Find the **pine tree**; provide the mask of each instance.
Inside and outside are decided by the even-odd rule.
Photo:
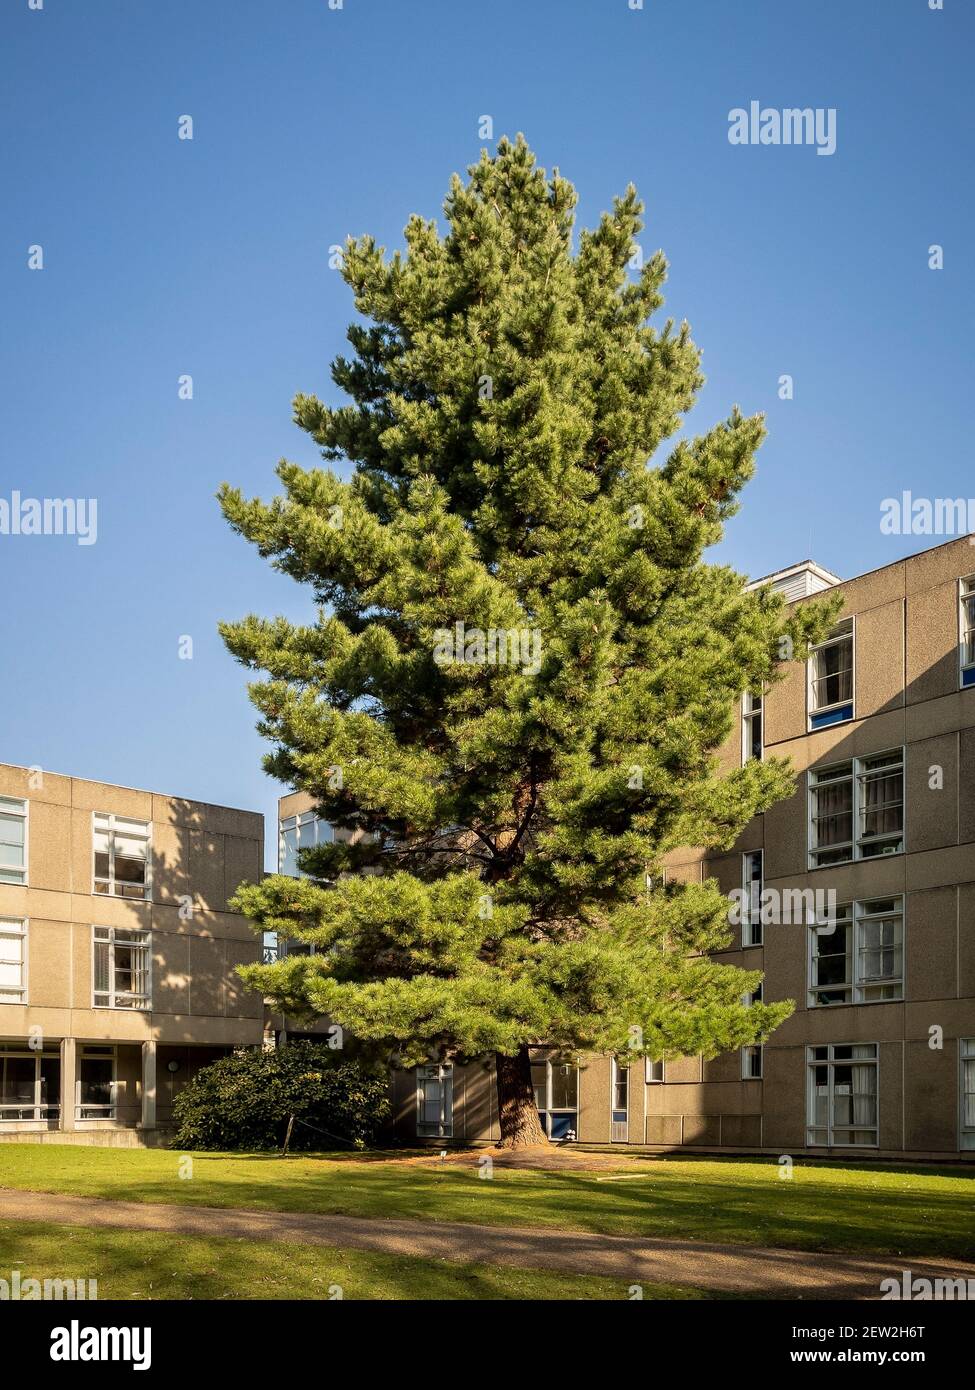
[[[453,179],[445,205],[446,231],[415,215],[405,229],[406,251],[388,258],[369,236],[347,242],[343,271],[360,317],[347,331],[353,354],[334,361],[331,376],[349,402],[334,407],[298,394],[294,416],[330,459],[351,462],[350,476],[282,461],[277,471],[285,492],[266,505],[224,485],[219,498],[230,525],[314,595],[318,617],[306,627],[252,616],[220,628],[231,653],[265,677],[250,686],[273,777],[311,793],[322,817],[354,834],[301,856],[308,878],[272,877],[238,891],[237,904],[257,928],[316,945],[319,951],[241,972],[288,1014],[325,1015],[402,1065],[495,1053],[503,1144],[544,1141],[530,1085],[529,1045],[629,1056],[709,1055],[762,1040],[791,1011],[791,1003],[741,1003],[761,976],[718,963],[707,954],[729,942],[728,903],[715,884],[663,884],[662,857],[678,845],[728,849],[747,822],[793,789],[789,767],[774,758],[722,773],[715,753],[729,734],[739,692],[773,682],[783,658],[802,657],[832,617],[828,603],[788,616],[777,593],[745,591],[743,576],[701,558],[735,510],[764,432],[762,420],[738,414],[650,463],[659,446],[677,431],[703,380],[687,324],[649,324],[661,305],[667,263],[659,251],[635,271],[642,207],[632,186],[573,248],[575,189],[555,172],[548,178],[521,137]]]

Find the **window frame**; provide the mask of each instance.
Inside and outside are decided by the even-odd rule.
[[[579,1120],[581,1112],[580,1098],[579,1067],[558,1057],[547,1056],[540,1058],[536,1057],[529,1062],[532,1067],[542,1066],[546,1067],[545,1088],[545,1106],[539,1106],[536,1099],[536,1106],[542,1126],[551,1141],[552,1139],[552,1117],[572,1117],[570,1128],[573,1134],[578,1138]],[[552,1105],[553,1093],[552,1082],[554,1067],[567,1067],[574,1073],[575,1085],[575,1107],[557,1106]],[[558,1142],[563,1136],[557,1136],[553,1142]],[[533,1094],[536,1086],[533,1078]]]
[[[92,833],[92,866],[91,895],[98,897],[111,897],[130,902],[152,902],[153,877],[152,872],[152,853],[153,849],[152,820],[143,821],[135,817],[122,816],[116,813],[93,811],[91,823]],[[125,831],[116,829],[117,820],[145,827],[146,852],[144,892],[142,896],[116,892],[117,880],[115,873],[115,833],[126,835]],[[99,830],[108,834],[109,852],[109,874],[107,879],[97,874],[97,859],[96,834]],[[107,819],[108,827],[97,826],[98,818]],[[104,891],[99,891],[96,886],[100,881],[108,885]],[[129,831],[129,838],[144,838],[136,833]]]
[[[117,1121],[118,1103],[118,1045],[105,1043],[84,1045],[78,1050],[77,1071],[74,1090],[75,1119],[82,1122]],[[106,1104],[98,1102],[83,1102],[81,1090],[83,1082],[82,1067],[85,1060],[93,1060],[97,1061],[110,1060],[112,1064],[112,1075],[110,1083],[111,1101]],[[81,1115],[82,1108],[106,1113]]]
[[[610,1082],[610,1134],[611,1142],[628,1142],[630,1095],[630,1065],[621,1066],[615,1054],[611,1057]],[[624,1107],[617,1105],[621,1086],[625,1101]]]
[[[895,893],[880,897],[857,899],[837,905],[837,926],[848,928],[847,979],[840,985],[814,985],[815,964],[821,958],[816,948],[819,941],[829,941],[836,937],[836,929],[827,933],[812,925],[808,929],[806,1009],[829,1009],[890,1003],[903,1003],[906,997],[906,893]],[[895,918],[899,923],[899,939],[895,940],[893,947],[900,955],[900,970],[898,975],[890,977],[866,977],[861,974],[862,941],[861,930],[865,923],[882,918]],[[886,986],[899,986],[900,995],[888,999],[863,997],[866,989]],[[900,905],[888,913],[864,912],[865,908],[887,900]],[[849,998],[824,1002],[817,996],[839,990],[847,991]],[[840,914],[849,912],[849,918],[840,922]]]
[[[881,1089],[879,1046],[878,1042],[817,1043],[806,1046],[806,1115],[805,1138],[807,1148],[831,1148],[854,1149],[879,1148],[880,1111]],[[875,1123],[871,1125],[863,1124],[835,1125],[835,1109],[834,1076],[836,1067],[856,1064],[872,1066],[875,1082],[872,1094],[875,1108]],[[828,1067],[827,1121],[825,1126],[815,1123],[815,1108],[816,1092],[815,1067],[824,1065]],[[834,1136],[837,1130],[872,1132],[875,1138],[871,1144],[837,1141]],[[835,1051],[840,1048],[854,1050],[858,1048],[873,1048],[873,1056],[867,1057],[835,1058]],[[813,1131],[826,1129],[826,1140],[816,1140],[811,1137]],[[827,1051],[827,1058],[816,1058],[815,1053],[821,1050]]]
[[[975,652],[975,574],[958,578],[959,655],[959,688],[964,689],[975,688],[975,660],[966,663],[965,658],[966,647],[970,642]],[[969,627],[966,604],[972,603],[972,621]]]
[[[743,949],[762,947],[764,943],[763,925],[761,919],[761,899],[764,892],[764,849],[743,852],[741,858],[741,869],[743,900],[743,908],[741,916],[741,943]],[[749,861],[757,857],[759,862],[758,889],[758,904],[752,905],[751,885],[757,880],[749,876]]]
[[[741,766],[752,760],[763,761],[765,749],[764,732],[765,694],[764,689],[756,693],[747,690],[742,694],[741,707]],[[753,726],[757,722],[759,733],[759,750],[757,754],[751,751],[753,739]],[[757,698],[758,704],[754,703]]]
[[[656,1060],[646,1056],[645,1061],[645,1084],[658,1085],[665,1084],[666,1080],[665,1065],[665,1059],[661,1058]],[[652,1075],[652,1068],[660,1068],[660,1075],[656,1076]]]
[[[153,977],[153,936],[151,927],[114,927],[97,924],[91,924],[91,953],[90,960],[92,1009],[113,1010],[128,1013],[152,1012]],[[131,991],[120,990],[115,987],[116,968],[115,963],[116,932],[138,932],[146,939],[142,942],[122,941],[117,944],[129,947],[136,946],[145,948],[145,968],[146,990],[144,994],[137,994]],[[108,947],[108,988],[103,991],[96,989],[96,960],[97,948],[100,944]],[[145,1001],[128,1006],[116,1004],[115,1000],[119,995]],[[97,932],[108,932],[108,941],[98,939]],[[103,1003],[97,1002],[100,994],[106,995],[111,1002]]]
[[[969,1127],[965,1122],[966,1107],[965,1102],[967,1094],[975,1095],[975,1037],[959,1038],[959,1109],[958,1148],[959,1152],[969,1152],[975,1149],[975,1122]],[[966,1063],[971,1063],[973,1075],[973,1087],[970,1093],[966,1088]]]
[[[29,918],[10,917],[2,916],[0,920],[0,941],[7,937],[20,939],[21,947],[20,969],[21,975],[20,999],[3,999],[3,994],[11,992],[0,987],[0,1005],[26,1006],[29,1001],[29,985],[28,972],[29,952],[28,948]],[[0,964],[17,964],[12,960],[5,960],[2,956],[2,947],[0,947]]]
[[[418,1138],[431,1138],[446,1139],[453,1138],[454,1122],[454,1062],[425,1063],[416,1068],[415,1085],[416,1107],[416,1132]],[[423,1093],[421,1083],[422,1079],[436,1079],[440,1088],[440,1118],[435,1124],[436,1133],[425,1132],[423,1126],[430,1128],[434,1124],[422,1118]],[[449,1091],[449,1106],[444,1103]],[[436,1078],[429,1076],[430,1072],[437,1072]],[[445,1080],[449,1080],[449,1087],[445,1085]]]
[[[762,1081],[764,1077],[764,1044],[759,1044],[743,1045],[740,1050],[741,1066],[741,1080],[746,1081]],[[757,1069],[749,1066],[750,1060],[757,1061]]]
[[[22,864],[18,871],[17,866],[0,866],[0,886],[16,887],[29,886],[29,839],[30,829],[29,798],[0,796],[0,813],[21,818],[24,824]],[[22,877],[15,881],[9,881],[1,877],[5,873],[13,873],[20,872]],[[12,809],[19,804],[22,810]]]
[[[0,1048],[0,1073],[4,1067],[7,1058],[35,1061],[34,1100],[30,1103],[5,1102],[0,1098],[0,1125],[7,1123],[27,1123],[60,1122],[61,1105],[60,1072],[58,1093],[55,1101],[44,1103],[41,1098],[42,1064],[45,1060],[58,1062],[60,1069],[61,1061],[60,1049],[45,1047],[36,1050],[15,1046]],[[30,1117],[8,1114],[7,1111],[30,1109],[34,1112]],[[2,1097],[2,1075],[0,1075],[0,1097]]]
[[[810,871],[861,861],[883,859],[906,853],[907,825],[906,790],[906,748],[901,746],[808,769],[806,773],[807,799],[807,866]],[[901,781],[901,826],[899,831],[879,836],[868,836],[860,834],[861,818],[866,808],[863,804],[863,784],[867,778],[863,768],[867,763],[899,754],[899,764],[891,766],[886,774],[883,768],[878,770],[879,777],[899,769]],[[816,821],[826,817],[817,817],[817,792],[825,785],[837,785],[850,779],[851,785],[850,815],[852,840],[834,845],[817,846],[816,841]],[[881,844],[885,841],[892,841],[896,838],[900,841],[899,848],[872,854],[863,853],[864,845]],[[849,847],[849,857],[818,863],[817,854],[830,854]],[[850,771],[842,777],[824,779],[824,775],[849,767]]]
[[[299,869],[296,861],[294,874],[285,871],[285,839],[286,827],[291,828],[291,822],[296,833],[296,858],[302,848],[317,848],[320,844],[334,843],[334,829],[330,822],[321,816],[312,808],[286,817],[278,816],[278,874],[290,877],[310,877]],[[301,827],[309,823],[315,824],[315,840],[313,846],[300,846]],[[319,830],[319,826],[325,826],[329,834],[323,839]]]
[[[807,732],[813,732],[856,720],[856,615],[851,615],[837,623],[824,641],[811,648],[806,664],[807,669],[806,692]],[[851,663],[849,668],[851,693],[849,698],[818,707],[815,702],[816,681],[826,678],[814,676],[816,658],[819,653],[846,640],[850,642]],[[830,718],[823,718],[844,709],[849,705],[849,713]],[[848,628],[848,632],[839,630]]]

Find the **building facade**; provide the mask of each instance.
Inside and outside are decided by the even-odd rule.
[[[227,909],[228,900],[241,882],[260,878],[263,860],[263,817],[259,814],[0,764],[0,1139],[39,1137],[58,1142],[149,1142],[170,1123],[173,1097],[199,1067],[239,1046],[261,1045],[264,1031],[262,999],[243,988],[234,968],[260,959],[260,946],[245,919]]]
[[[593,1056],[576,1068],[539,1048],[534,1067],[537,1101],[549,1134],[589,1142],[645,1145],[658,1150],[729,1151],[947,1160],[975,1159],[975,549],[965,537],[844,582],[808,561],[765,579],[798,604],[825,590],[841,594],[844,606],[836,627],[809,661],[787,663],[784,681],[743,699],[737,725],[721,756],[728,769],[751,757],[788,756],[798,776],[794,795],[750,823],[731,852],[710,857],[692,849],[669,856],[665,876],[676,882],[714,878],[737,906],[732,942],[717,958],[764,974],[764,998],[795,1000],[795,1011],[764,1046],[705,1060],[695,1056],[619,1068],[612,1059]],[[479,1142],[498,1138],[493,1069],[489,1061],[469,1066],[433,1065],[392,1078],[397,1130],[404,1140]]]

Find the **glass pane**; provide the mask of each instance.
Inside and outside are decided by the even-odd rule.
[[[575,1109],[577,1105],[578,1072],[574,1065],[552,1062],[552,1109]]]
[[[34,1058],[6,1057],[2,1096],[2,1102],[7,1103],[25,1102],[33,1105],[35,1095],[36,1063]]]

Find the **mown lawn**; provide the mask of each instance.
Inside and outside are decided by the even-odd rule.
[[[891,1168],[796,1162],[791,1179],[783,1180],[776,1160],[633,1159],[623,1179],[618,1171],[511,1171],[496,1165],[491,1180],[479,1178],[477,1160],[439,1164],[391,1154],[294,1156],[193,1154],[190,1177],[185,1155],[165,1150],[121,1150],[24,1144],[0,1146],[0,1186],[128,1200],[346,1214],[380,1219],[397,1217],[705,1240],[815,1250],[876,1251],[975,1258],[975,1173],[968,1170]]]
[[[20,1269],[21,1279],[96,1279],[98,1300],[328,1300],[338,1297],[348,1300],[626,1300],[629,1287],[624,1281],[551,1271],[452,1263],[286,1242],[265,1242],[117,1230],[94,1230],[55,1223],[0,1222],[0,1267],[8,1280],[13,1269]],[[644,1300],[706,1299],[720,1296],[697,1290],[642,1283]]]

